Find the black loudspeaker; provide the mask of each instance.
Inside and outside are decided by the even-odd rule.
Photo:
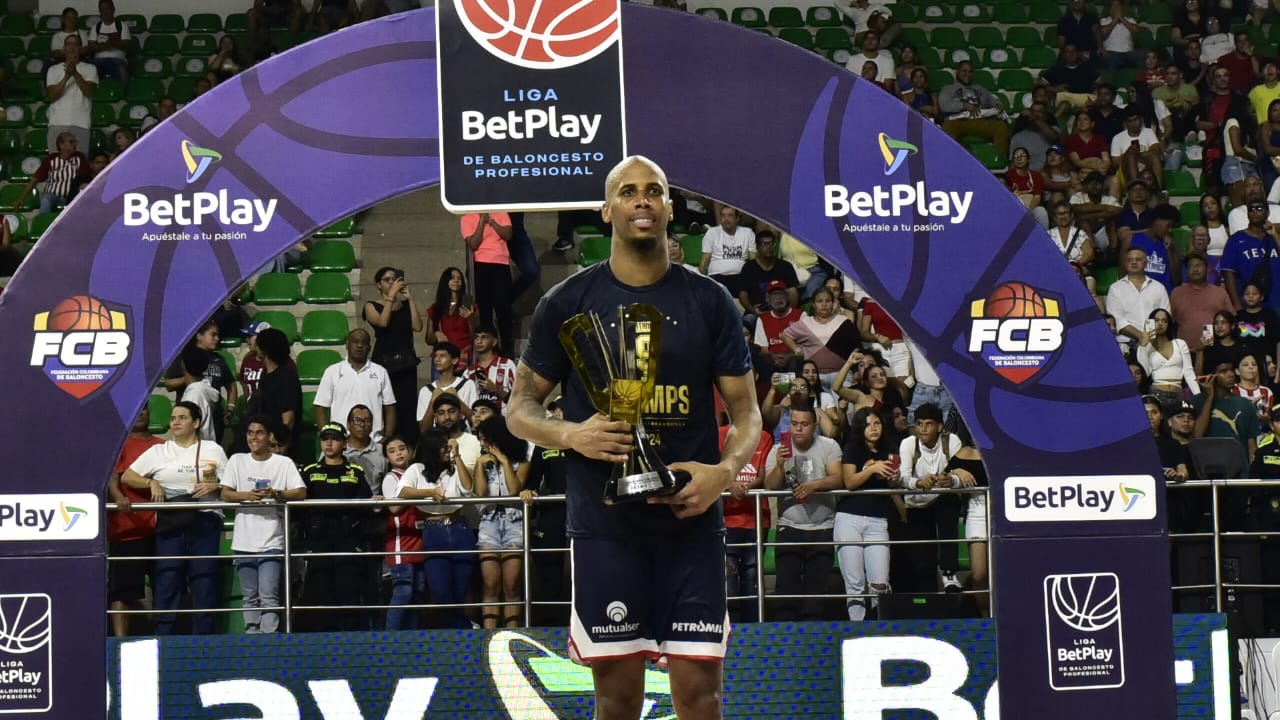
[[[1228,625],[1232,637],[1262,637],[1268,635],[1265,608],[1264,591],[1223,588],[1223,608],[1216,607],[1214,590],[1180,590],[1175,592],[1175,610],[1184,613],[1207,613],[1222,612],[1228,614]],[[1224,540],[1221,545],[1221,577],[1224,584],[1259,584],[1263,582],[1261,543],[1256,539]],[[1175,585],[1212,585],[1214,581],[1214,557],[1212,540],[1197,540],[1182,541],[1173,539],[1173,549],[1175,556]]]
[[[976,609],[969,597],[959,594],[907,594],[892,593],[878,597],[878,618],[883,620],[938,619],[976,617]]]

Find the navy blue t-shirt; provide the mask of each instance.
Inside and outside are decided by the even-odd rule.
[[[1162,241],[1143,232],[1138,232],[1131,237],[1130,248],[1143,250],[1147,256],[1146,273],[1151,279],[1159,282],[1165,286],[1166,291],[1172,292],[1173,287],[1169,253],[1168,249]]]
[[[598,313],[607,333],[619,307],[641,302],[658,308],[663,315],[655,392],[644,415],[645,426],[664,462],[691,461],[713,464],[720,460],[713,385],[717,376],[742,376],[751,371],[751,361],[737,305],[720,283],[674,265],[656,284],[635,288],[619,282],[605,261],[564,280],[540,300],[533,317],[531,336],[521,361],[546,380],[562,383],[565,420],[578,423],[597,413],[559,340],[559,329],[570,317],[590,310]],[[603,503],[604,486],[613,469],[613,463],[595,461],[569,451],[567,471],[568,536],[575,537],[641,538],[723,532],[723,513],[719,501],[701,515],[685,520],[676,519],[670,506],[631,502],[610,506]]]

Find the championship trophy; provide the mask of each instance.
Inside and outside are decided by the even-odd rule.
[[[640,501],[652,496],[674,494],[690,481],[690,474],[684,471],[670,471],[657,453],[643,423],[643,412],[654,393],[663,318],[657,307],[637,303],[627,307],[619,306],[615,325],[607,332],[599,316],[594,312],[576,315],[565,322],[559,332],[559,338],[581,380],[594,407],[611,420],[629,423],[633,428],[633,448],[625,462],[616,464],[605,487],[604,500],[606,504]]]

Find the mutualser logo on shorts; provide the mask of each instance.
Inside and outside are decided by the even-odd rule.
[[[627,623],[628,609],[624,602],[618,601],[612,601],[606,608],[606,616],[612,622],[608,624],[596,625],[591,626],[591,633],[598,635],[620,635],[635,632],[639,627],[639,623]]]
[[[33,342],[29,365],[42,368],[47,377],[60,389],[76,398],[83,399],[100,390],[112,380],[129,359],[131,340],[128,318],[124,308],[114,307],[95,297],[87,295],[75,295],[60,302],[48,311],[35,314],[33,324]]]
[[[1060,301],[1025,283],[1013,281],[997,286],[987,297],[973,300],[970,305],[971,318],[969,352],[979,354],[995,372],[1014,384],[1026,383],[1051,365],[1063,343],[1065,327],[1061,319]]]
[[[245,198],[234,198],[226,187],[213,192],[175,193],[168,199],[154,199],[144,193],[132,192],[123,194],[123,221],[125,226],[133,227],[150,225],[161,228],[182,228],[199,227],[208,222],[215,222],[225,230],[250,229],[255,232],[262,232],[271,224],[278,203],[277,199]],[[197,146],[185,139],[178,145],[185,184],[192,184],[207,175],[211,167],[223,159],[218,151]],[[209,236],[144,238],[150,240],[185,240],[194,239],[217,240],[244,239],[238,236],[217,237],[211,232]]]

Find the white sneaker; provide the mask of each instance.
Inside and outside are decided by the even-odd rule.
[[[940,582],[943,592],[950,593],[961,592],[962,586],[959,580],[953,572],[942,570],[940,573]]]

